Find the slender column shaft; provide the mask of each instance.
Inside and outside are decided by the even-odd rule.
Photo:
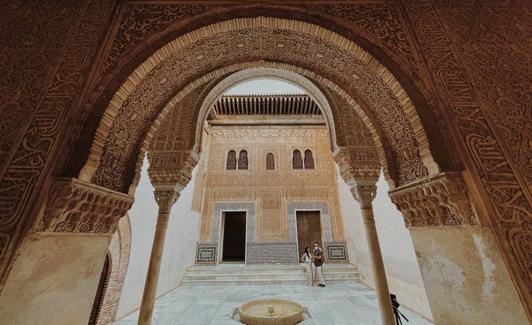
[[[149,264],[140,311],[138,323],[140,325],[150,325],[151,323],[153,311],[160,271],[161,263],[168,223],[171,207],[177,198],[178,193],[171,191],[166,191],[162,192],[156,192],[156,198],[159,204],[159,209],[153,244]]]
[[[353,190],[353,194],[360,204],[369,252],[372,271],[378,301],[382,324],[387,325],[395,325],[395,320],[391,303],[390,295],[383,261],[376,229],[372,205],[372,201],[376,190],[376,186],[356,186]]]

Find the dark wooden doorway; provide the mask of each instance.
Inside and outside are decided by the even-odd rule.
[[[323,248],[322,244],[320,215],[320,211],[296,211],[297,224],[298,244],[299,252],[299,256],[303,255],[305,247],[309,247],[312,251],[314,243],[317,243]]]
[[[245,262],[246,236],[246,212],[225,212],[224,216],[223,247],[222,262]]]

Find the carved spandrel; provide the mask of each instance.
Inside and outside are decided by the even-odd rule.
[[[37,223],[36,230],[42,232],[96,233],[106,233],[110,234],[114,232],[119,219],[124,216],[131,207],[134,199],[122,193],[114,192],[86,182],[70,178],[68,179],[57,179],[51,186],[43,214]]]
[[[416,140],[417,135],[404,112],[403,102],[382,78],[364,64],[352,53],[343,50],[327,40],[297,32],[281,31],[266,27],[240,30],[231,30],[204,38],[183,48],[179,55],[172,54],[168,59],[160,63],[155,71],[133,90],[124,103],[116,104],[117,109],[115,123],[107,129],[108,137],[102,141],[103,145],[97,156],[101,156],[101,163],[94,175],[94,183],[114,189],[120,189],[130,172],[124,170],[125,164],[117,163],[118,168],[111,168],[109,164],[115,157],[128,162],[134,153],[143,130],[147,126],[140,124],[146,120],[152,120],[157,116],[156,107],[164,106],[167,99],[173,95],[167,89],[182,89],[188,81],[222,66],[226,67],[241,63],[244,59],[258,55],[255,51],[260,49],[260,56],[273,61],[288,61],[295,65],[318,71],[330,78],[336,84],[359,101],[373,121],[380,121],[386,145],[394,148],[393,152],[407,152],[405,156],[397,155],[401,161],[397,165],[397,183],[406,183],[425,176],[429,174],[417,149],[418,143],[427,143],[423,139]],[[281,52],[275,47],[264,47],[252,42],[279,42],[285,45],[285,49]],[[211,56],[201,55],[201,60],[196,59],[199,53],[213,53],[232,53],[232,56]],[[315,53],[328,58],[318,64],[309,53]],[[353,74],[368,82],[362,83],[353,81]],[[132,111],[137,115],[135,119],[130,118]],[[160,87],[161,80],[165,80],[165,87]],[[242,42],[247,43],[244,47],[237,46]],[[117,141],[126,137],[131,141]],[[257,63],[250,63],[248,67],[254,67]],[[114,150],[120,151],[120,155],[115,155]],[[130,129],[136,132],[123,132]]]
[[[483,188],[489,198],[486,203],[492,205],[494,212],[491,219],[494,228],[507,243],[502,246],[511,248],[504,254],[514,271],[516,280],[521,288],[520,292],[529,305],[532,300],[532,284],[530,272],[532,268],[532,259],[528,253],[532,236],[532,230],[529,225],[532,211],[529,186],[526,181],[529,168],[523,168],[523,162],[529,167],[530,150],[523,154],[527,147],[520,139],[528,139],[526,125],[531,126],[519,117],[523,113],[511,103],[523,102],[521,108],[525,108],[530,101],[520,94],[523,81],[519,80],[520,72],[524,71],[518,60],[511,59],[512,63],[505,62],[504,55],[497,54],[493,62],[488,61],[492,54],[490,47],[506,46],[504,53],[521,48],[516,44],[509,46],[511,40],[479,44],[480,40],[484,40],[486,35],[501,37],[505,34],[492,33],[493,29],[499,29],[502,21],[505,25],[504,30],[520,27],[507,23],[524,12],[517,6],[506,6],[503,2],[494,10],[496,3],[476,8],[477,3],[460,3],[464,6],[453,6],[476,14],[464,16],[462,12],[457,18],[446,12],[441,18],[437,11],[437,7],[444,12],[456,10],[443,3],[438,5],[426,0],[409,0],[403,2],[420,45],[424,50],[428,65],[435,81],[435,90],[449,109],[448,113],[454,118],[460,138],[472,159],[474,172],[477,173]],[[464,46],[453,45],[456,35],[449,34],[449,29],[462,29],[459,33],[476,33],[481,32],[483,37],[474,37],[469,39],[474,45],[464,43],[463,39],[458,41]],[[487,23],[478,12],[481,11],[494,11],[488,15],[496,20]],[[499,83],[502,76],[516,79]],[[447,22],[454,21],[447,28],[442,23],[442,18]],[[523,37],[521,33],[508,33],[513,37]],[[496,18],[505,16],[510,11],[516,12],[501,20]],[[518,164],[513,164],[509,158],[513,158]],[[515,72],[503,72],[511,69]],[[479,24],[486,25],[480,29]],[[519,94],[514,97],[510,93]]]
[[[21,221],[29,217],[25,222],[34,222],[33,217],[25,215],[26,207],[32,205],[40,188],[35,187],[44,176],[42,172],[52,160],[50,156],[59,142],[58,136],[66,127],[64,122],[68,116],[73,104],[79,97],[81,87],[88,74],[89,69],[114,6],[114,1],[95,0],[68,3],[47,2],[27,9],[30,4],[21,2],[2,11],[2,18],[14,19],[15,23],[11,24],[8,20],[1,20],[17,32],[12,32],[7,29],[1,29],[15,45],[2,48],[9,53],[1,57],[7,59],[9,63],[1,66],[10,67],[10,71],[2,74],[10,84],[7,89],[0,87],[0,111],[6,108],[13,113],[0,121],[0,129],[4,129],[3,122],[11,124],[1,138],[0,151],[6,150],[2,140],[6,140],[11,147],[6,155],[0,152],[0,179],[0,205],[7,208],[0,210],[0,254],[6,262],[0,266],[0,281],[4,280],[4,275],[16,246],[10,244],[12,240],[21,241],[17,239],[22,233]],[[4,107],[4,94],[8,94],[10,98]],[[53,27],[46,23],[40,23],[41,18],[51,23]],[[10,132],[19,128],[21,132]]]

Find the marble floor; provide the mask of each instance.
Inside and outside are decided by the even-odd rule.
[[[229,285],[207,286],[187,286],[179,287],[158,299],[155,306],[153,325],[159,325],[234,325],[242,323],[230,319],[234,308],[250,300],[262,298],[280,298],[293,300],[308,308],[313,317],[306,320],[300,324],[313,325],[380,324],[375,292],[360,284],[356,283],[347,284],[333,283],[324,288],[316,287],[309,288],[302,285]],[[399,308],[411,322],[404,322],[405,325],[433,324],[405,308]],[[137,325],[138,311],[115,323],[117,325]]]

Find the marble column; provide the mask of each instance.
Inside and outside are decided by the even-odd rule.
[[[368,180],[363,182],[358,181],[351,187],[351,191],[354,197],[360,204],[362,215],[370,257],[370,261],[374,280],[375,288],[377,295],[382,324],[387,325],[395,325],[395,322],[385,270],[376,229],[372,205],[372,202],[376,194],[376,180]]]
[[[156,190],[154,195],[159,206],[157,221],[152,249],[149,264],[140,311],[138,323],[140,325],[150,325],[151,323],[158,282],[160,273],[161,261],[171,208],[179,196],[179,192],[173,189],[168,190]]]

